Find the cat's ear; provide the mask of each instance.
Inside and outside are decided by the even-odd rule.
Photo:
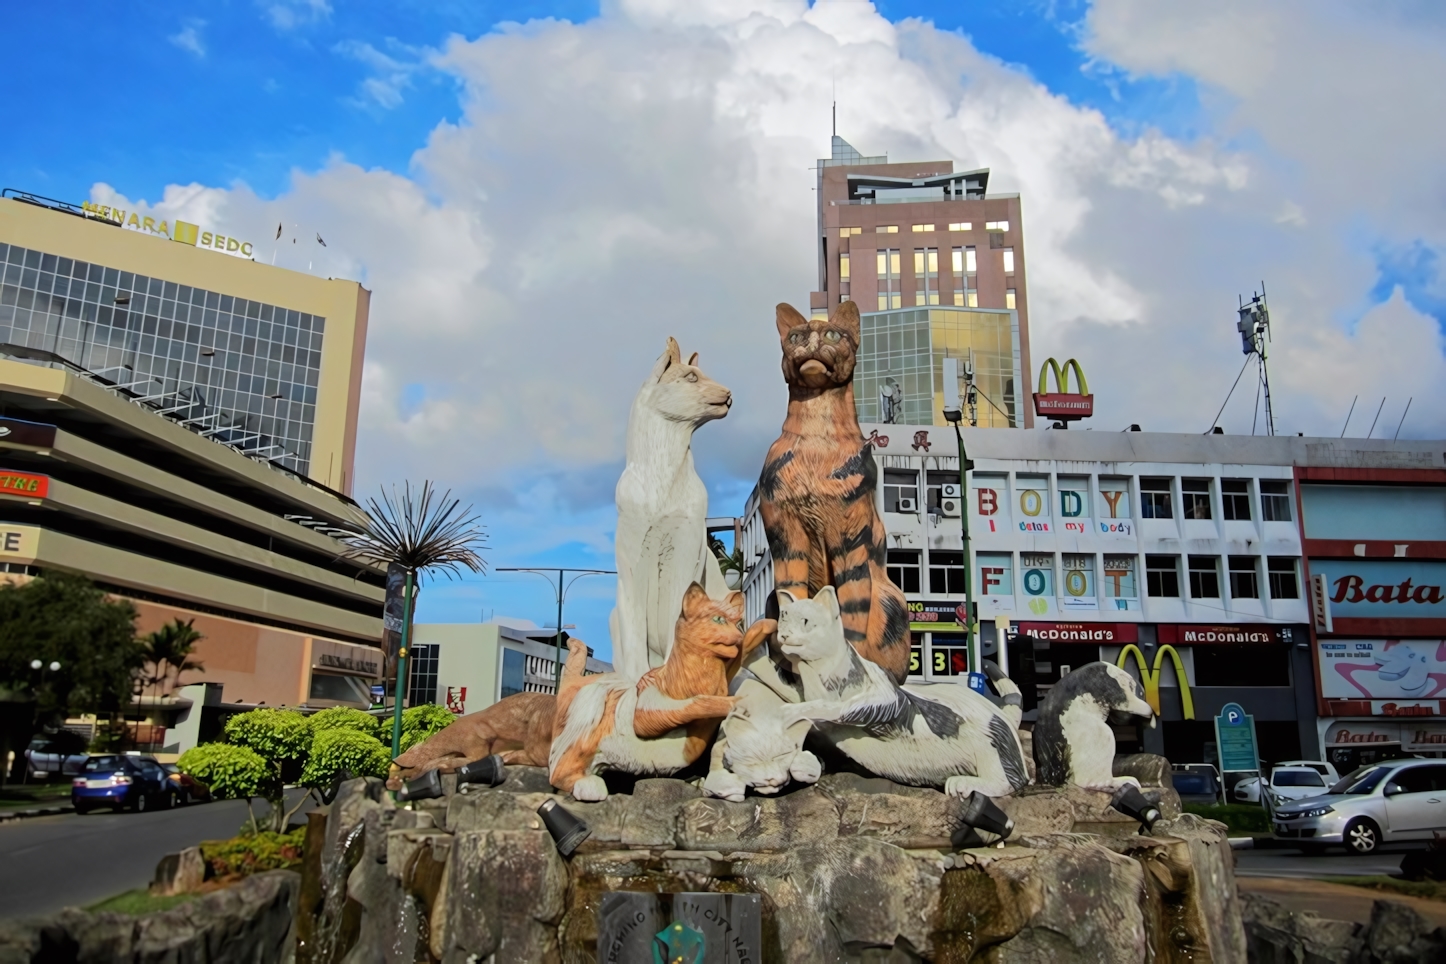
[[[696,618],[702,610],[712,605],[712,601],[702,586],[695,581],[686,590],[682,603],[682,617],[687,618]]]
[[[690,367],[692,366],[696,366],[699,356],[699,352],[694,352],[689,358],[687,363]]]
[[[861,331],[861,322],[858,307],[853,301],[845,301],[838,306],[829,319],[831,325],[844,329],[849,334],[854,346],[860,345]]]
[[[824,586],[813,596],[813,601],[824,606],[831,617],[837,618],[841,615],[836,592],[833,586]]]
[[[670,336],[667,340],[665,351],[658,357],[651,374],[651,380],[656,381],[660,380],[663,375],[672,365],[677,364],[681,361],[681,353],[678,344],[674,338]]]
[[[794,721],[785,727],[785,734],[794,741],[796,745],[802,746],[803,742],[812,726],[812,721],[806,718]]]
[[[735,590],[729,593],[721,602],[723,606],[742,615],[745,603],[745,597],[743,592]]]
[[[796,597],[789,591],[780,589],[776,591],[776,596],[778,604],[780,610],[787,609],[798,601]]]
[[[781,338],[786,336],[792,329],[808,325],[807,320],[792,306],[785,303],[779,303],[776,308],[776,323],[778,332]]]

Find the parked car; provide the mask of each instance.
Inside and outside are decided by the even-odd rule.
[[[1184,764],[1175,766],[1172,770],[1172,783],[1182,802],[1211,805],[1222,803],[1223,782],[1219,772],[1212,764]]]
[[[1261,777],[1256,776],[1245,779],[1236,784],[1231,795],[1237,802],[1260,804]],[[1331,786],[1338,782],[1340,778],[1333,764],[1322,761],[1285,761],[1274,765],[1278,767],[1308,767],[1320,773],[1324,779],[1326,786]]]
[[[104,754],[90,756],[72,784],[72,804],[80,815],[102,806],[118,811],[127,807],[138,812],[153,809],[166,809],[173,805],[176,791],[167,774],[153,758],[133,755]]]
[[[1265,788],[1265,804],[1269,810],[1274,810],[1292,801],[1322,794],[1333,784],[1327,781],[1319,771],[1308,767],[1277,766],[1272,770]]]
[[[62,729],[55,734],[41,734],[34,737],[25,750],[28,778],[42,778],[57,774],[73,777],[80,772],[88,758],[85,739]]]
[[[1435,832],[1446,831],[1446,762],[1415,758],[1393,760],[1361,767],[1330,787],[1326,793],[1282,803],[1272,817],[1273,835],[1279,839],[1299,841],[1306,850],[1337,844],[1344,845],[1350,853],[1372,854],[1385,842],[1432,839]]]
[[[208,802],[211,798],[209,789],[190,775],[184,773],[173,763],[160,764],[174,788],[174,798],[177,803],[183,805],[195,802]]]

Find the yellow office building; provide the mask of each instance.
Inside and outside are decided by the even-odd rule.
[[[242,254],[250,246],[208,229],[24,196],[0,198],[0,564],[15,579],[49,568],[81,571],[112,592],[136,601],[143,633],[173,618],[193,619],[206,638],[196,649],[205,668],[182,682],[221,682],[225,703],[281,705],[364,705],[378,675],[384,572],[345,559],[331,527],[355,525],[362,516],[350,495],[369,292],[355,282],[319,278],[254,262]]]

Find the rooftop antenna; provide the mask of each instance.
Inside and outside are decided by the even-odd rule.
[[[1248,359],[1252,355],[1257,356],[1259,367],[1258,375],[1265,402],[1267,435],[1275,436],[1275,427],[1267,364],[1267,344],[1270,339],[1270,323],[1266,299],[1264,282],[1262,281],[1260,292],[1254,293],[1250,303],[1240,299],[1237,328],[1242,338],[1242,350]]]

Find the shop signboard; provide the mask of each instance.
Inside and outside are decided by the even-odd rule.
[[[1051,623],[1026,621],[1018,624],[1017,631],[1019,635],[1031,636],[1043,642],[1056,643],[1077,643],[1095,645],[1117,645],[1138,642],[1138,626],[1133,623]]]
[[[1160,642],[1176,646],[1237,646],[1251,644],[1286,643],[1294,641],[1296,633],[1288,626],[1270,626],[1261,624],[1253,626],[1215,626],[1203,624],[1180,623],[1174,624],[1164,623],[1155,632]]]
[[[1311,559],[1311,574],[1325,577],[1329,611],[1333,621],[1345,618],[1390,619],[1446,618],[1446,562],[1429,560],[1378,560],[1354,559]]]
[[[1224,705],[1215,720],[1215,727],[1221,770],[1225,772],[1259,771],[1259,762],[1253,717],[1237,703],[1232,702]]]
[[[1403,639],[1352,639],[1348,640],[1323,640],[1318,643],[1318,657],[1322,696],[1328,700],[1352,700],[1391,701],[1400,710],[1402,701],[1420,701],[1433,704],[1446,697],[1446,641]]]

